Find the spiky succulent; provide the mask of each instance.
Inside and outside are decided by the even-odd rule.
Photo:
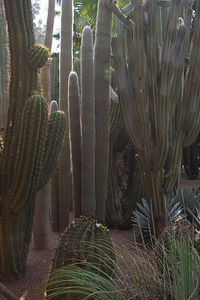
[[[133,211],[132,219],[134,236],[137,241],[141,241],[148,242],[153,238],[155,231],[152,215],[151,210],[147,202],[144,198],[142,198],[141,203],[137,203],[136,205],[137,209]],[[185,216],[183,212],[183,208],[180,202],[178,202],[176,198],[172,196],[172,198],[168,197],[166,201],[167,211],[167,218],[168,224],[172,224],[174,222],[179,222],[185,218]]]
[[[49,57],[50,51],[49,53],[49,49],[45,46],[41,44],[34,44],[28,52],[27,58],[29,63],[33,68],[38,69],[36,68],[41,68],[47,61]]]

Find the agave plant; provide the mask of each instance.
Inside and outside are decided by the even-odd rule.
[[[168,196],[166,201],[167,215],[167,225],[174,223],[180,222],[184,220],[189,224],[195,223],[196,227],[200,229],[200,195],[191,188],[185,188],[181,189],[178,189],[173,193]],[[137,203],[137,209],[133,213],[132,220],[133,224],[133,228],[136,240],[140,240],[147,241],[154,235],[154,224],[152,219],[151,210],[146,200],[143,198],[141,203]]]
[[[154,230],[154,224],[152,216],[151,209],[148,204],[145,198],[142,198],[141,203],[137,203],[136,206],[136,210],[133,211],[132,219],[133,225],[134,236],[137,241],[141,241],[146,242],[151,240],[154,235],[155,231]],[[166,201],[167,215],[167,220],[168,224],[172,224],[174,222],[179,222],[185,219],[185,215],[183,211],[183,207],[180,202],[177,201],[176,197],[171,197],[173,198],[168,197]]]

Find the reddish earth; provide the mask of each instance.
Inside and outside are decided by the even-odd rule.
[[[47,277],[49,273],[51,266],[52,260],[58,243],[59,237],[57,233],[51,233],[49,249],[47,250],[35,250],[33,247],[33,241],[31,244],[28,257],[27,265],[27,269],[26,276],[21,280],[6,282],[2,283],[7,287],[14,293],[22,300],[43,300],[42,289],[42,284]],[[113,243],[117,245],[121,241],[125,240],[132,241],[132,230],[126,230],[122,231],[116,230],[111,230],[110,232]],[[200,180],[188,180],[184,173],[181,180],[181,187],[195,187],[200,186]],[[0,300],[6,299],[0,295]]]

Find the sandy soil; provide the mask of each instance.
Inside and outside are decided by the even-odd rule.
[[[23,279],[14,281],[6,282],[2,283],[7,287],[14,293],[22,300],[42,300],[43,298],[41,291],[42,289],[42,284],[47,277],[51,268],[52,261],[59,239],[58,233],[51,233],[49,249],[45,250],[35,250],[33,247],[33,240],[30,247],[27,264],[27,270],[26,275]],[[126,230],[122,231],[116,230],[111,230],[110,233],[114,244],[118,245],[120,240],[122,242],[123,240],[130,241],[132,240],[132,230]],[[188,180],[184,173],[181,180],[181,187],[195,187],[200,186],[200,180]],[[0,300],[6,299],[1,295],[0,296]]]

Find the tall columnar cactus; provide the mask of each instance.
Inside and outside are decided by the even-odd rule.
[[[191,5],[191,1],[174,0],[170,1],[161,0],[161,1],[152,0],[144,7],[142,1],[131,0],[134,10],[133,44],[129,45],[134,55],[134,67],[132,75],[134,79],[134,85],[130,85],[131,79],[128,69],[123,48],[118,37],[113,39],[113,50],[115,58],[121,108],[128,133],[132,143],[137,152],[137,157],[140,166],[146,199],[152,208],[156,235],[166,225],[166,206],[165,195],[173,189],[179,174],[182,155],[182,146],[186,146],[193,142],[199,133],[200,97],[200,80],[199,76],[200,58],[199,54],[200,40],[200,17],[199,13],[200,3],[197,1],[196,15],[193,21],[193,29],[191,43],[190,38],[192,11],[190,7],[186,7],[184,20],[182,16],[183,6]],[[162,45],[158,45],[158,37],[160,24],[158,14],[160,5],[170,5],[167,24]],[[182,80],[186,54],[190,47],[190,59],[184,84]],[[176,113],[176,121],[174,133],[170,135],[170,131]],[[172,150],[168,153],[170,140],[173,140]],[[165,165],[168,158],[169,170]]]
[[[0,59],[1,63],[0,70],[0,109],[1,113],[0,118],[0,128],[5,128],[6,124],[7,113],[9,97],[9,81],[10,75],[9,70],[10,54],[9,56],[8,37],[7,24],[6,19],[3,0],[1,0],[0,3]]]
[[[110,117],[110,105],[109,82],[111,37],[112,13],[108,6],[108,0],[99,0],[98,5],[95,42],[94,49],[95,80],[95,106],[96,140],[96,163],[95,167],[96,177],[96,215],[103,223],[105,220],[106,203],[107,189],[108,170],[109,154],[109,139]]]
[[[0,160],[0,243],[0,277],[9,277],[13,276],[18,277],[24,274],[26,267],[26,258],[31,237],[35,198],[38,189],[42,187],[48,180],[55,165],[63,135],[65,124],[65,115],[61,112],[52,114],[48,122],[48,107],[45,98],[36,94],[37,92],[37,74],[38,70],[37,66],[41,65],[41,61],[44,63],[47,51],[40,47],[36,46],[36,52],[30,54],[34,47],[34,39],[31,1],[25,1],[21,0],[17,1],[4,0],[6,16],[8,24],[9,42],[11,57],[11,69],[10,98],[5,136],[4,147]],[[30,57],[32,62],[34,61],[34,68],[30,63]]]
[[[81,50],[81,79],[80,77],[81,85],[81,150],[82,172],[81,187],[82,191],[81,204],[81,213],[84,215],[95,215],[96,204],[95,193],[95,102],[94,79],[94,71],[93,48],[93,41],[92,32],[89,27],[85,27],[83,31],[82,37]]]
[[[80,118],[80,95],[79,91],[78,78],[76,72],[71,72],[69,76],[68,85],[68,89],[69,111],[69,122],[71,146],[72,171],[72,179],[73,193],[74,211],[75,217],[79,217],[81,213],[81,142],[80,144],[81,139]]]
[[[67,83],[69,74],[72,69],[73,54],[72,50],[73,44],[72,40],[73,32],[73,0],[61,0],[61,47],[59,65],[60,72],[59,77],[60,86],[59,87],[59,109],[63,110],[68,116],[68,85]],[[68,224],[69,220],[69,211],[71,206],[72,200],[72,182],[70,162],[69,132],[69,122],[67,117],[66,135],[62,150],[58,168],[58,182],[59,222],[59,230],[63,231]]]

